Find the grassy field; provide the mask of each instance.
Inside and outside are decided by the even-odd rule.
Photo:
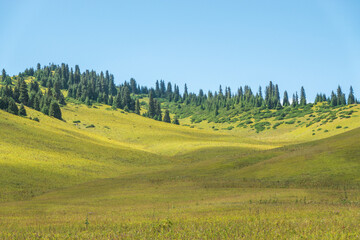
[[[28,118],[23,118],[0,111],[0,239],[7,239],[225,239],[358,239],[360,235],[360,152],[360,123],[356,111],[351,118],[337,119],[326,125],[327,133],[320,123],[309,126],[292,124],[284,124],[275,129],[258,133],[250,129],[238,128],[229,131],[226,124],[217,123],[218,132],[213,130],[213,123],[200,122],[192,128],[159,122],[133,114],[111,110],[108,105],[88,107],[84,105],[69,104],[62,108],[64,121],[57,120],[27,108]],[[192,125],[184,118],[180,124]],[[28,119],[38,117],[40,122]],[[359,106],[352,107],[358,112]]]

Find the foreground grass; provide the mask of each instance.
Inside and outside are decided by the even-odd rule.
[[[359,194],[353,191],[347,191],[348,197],[344,200],[344,191],[315,191],[307,189],[208,188],[200,187],[195,183],[184,182],[160,183],[139,183],[126,187],[110,187],[111,181],[104,185],[112,190],[96,194],[91,190],[93,186],[86,185],[62,192],[54,193],[40,197],[29,202],[7,203],[1,207],[1,239],[62,239],[66,238],[75,239],[180,239],[303,239],[355,239],[359,237]],[[81,198],[79,194],[85,194]]]

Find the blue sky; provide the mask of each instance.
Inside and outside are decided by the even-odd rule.
[[[231,1],[171,0],[93,1],[16,1],[0,0],[0,69],[5,68],[9,74],[13,75],[39,62],[43,65],[52,62],[59,64],[64,62],[72,66],[79,64],[81,69],[109,70],[115,77],[117,84],[133,77],[142,85],[152,86],[158,78],[178,84],[183,89],[184,82],[188,84],[190,90],[196,92],[201,88],[205,90],[217,90],[220,84],[229,86],[234,90],[241,85],[250,85],[256,92],[259,85],[264,87],[270,80],[278,84],[282,93],[285,89],[292,93],[304,86],[308,97],[311,102],[318,91],[328,94],[340,84],[347,94],[350,85],[353,85],[356,96],[360,97],[360,0],[336,1],[331,0],[273,1]]]

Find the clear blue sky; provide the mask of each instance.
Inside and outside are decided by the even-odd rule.
[[[241,85],[250,85],[255,92],[259,85],[265,86],[271,80],[280,86],[281,93],[286,89],[291,94],[304,86],[309,100],[313,101],[316,92],[324,92],[328,94],[340,84],[346,93],[352,84],[356,94],[360,99],[360,0],[344,0],[259,1],[164,0],[94,1],[16,1],[0,0],[0,69],[5,68],[9,74],[13,75],[39,62],[43,65],[52,62],[59,64],[63,62],[73,66],[78,63],[82,71],[86,69],[107,70],[114,74],[117,84],[133,77],[142,85],[152,86],[158,78],[178,84],[182,92],[184,83],[188,83],[189,89],[197,93],[200,87],[204,90],[217,90],[220,84],[229,86],[234,90]]]

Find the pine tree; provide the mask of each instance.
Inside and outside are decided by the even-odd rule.
[[[219,108],[217,104],[215,107],[215,111],[214,114],[216,117],[219,113],[218,110]]]
[[[7,76],[5,69],[2,69],[2,82],[6,82],[6,78]]]
[[[165,81],[164,80],[160,80],[160,97],[164,97],[166,92]]]
[[[185,100],[188,96],[188,90],[187,85],[186,83],[184,87],[184,92],[183,97]]]
[[[122,101],[121,91],[119,91],[118,90],[117,95],[114,102],[115,107],[118,108],[122,109],[123,108]]]
[[[170,115],[168,110],[166,110],[165,113],[163,120],[165,122],[170,123],[171,122]]]
[[[8,100],[3,97],[4,98],[0,98],[0,109],[5,110],[8,108]]]
[[[159,102],[155,100],[156,112],[156,118],[158,121],[162,121],[162,115],[161,106],[160,102]]]
[[[330,102],[333,107],[337,106],[338,105],[338,101],[337,97],[333,91],[332,90]]]
[[[355,102],[354,92],[352,86],[350,86],[350,92],[348,98],[348,104],[354,104]]]
[[[161,96],[160,92],[160,89],[159,82],[157,79],[155,89],[155,97],[161,97],[160,94]]]
[[[108,105],[112,106],[113,104],[113,96],[110,96],[109,98]]]
[[[131,78],[130,81],[130,85],[131,93],[136,94],[137,92],[137,87],[136,80],[133,78]]]
[[[13,95],[13,99],[17,102],[19,102],[20,92],[20,82],[19,80],[17,84],[14,88]]]
[[[301,106],[305,106],[307,104],[306,100],[306,96],[304,87],[301,87],[300,98],[300,104]]]
[[[37,94],[34,99],[33,108],[38,111],[40,111],[40,99]]]
[[[285,106],[289,106],[290,105],[287,91],[284,92],[283,103],[284,108]]]
[[[9,102],[8,103],[8,107],[7,111],[10,113],[17,115],[18,115],[18,111],[19,111],[17,106],[14,100],[10,98]]]
[[[87,106],[91,106],[92,105],[90,100],[89,97],[86,97],[85,103]]]
[[[55,101],[53,100],[50,105],[49,112],[49,116],[51,116],[61,120],[62,118],[61,110],[59,104]]]
[[[28,90],[27,89],[27,85],[25,81],[23,80],[21,80],[20,87],[20,91],[19,102],[25,105],[27,105],[29,100]]]
[[[154,118],[156,114],[156,109],[155,102],[153,98],[153,92],[151,89],[149,96],[149,106],[148,115],[150,118]]]
[[[19,115],[22,116],[27,116],[27,114],[23,104],[21,103],[19,111]]]
[[[172,86],[170,82],[168,82],[166,93],[166,96],[169,101],[173,100],[172,99]]]
[[[139,115],[140,115],[140,111],[141,109],[139,99],[137,99],[135,105],[135,113]]]
[[[173,119],[172,123],[178,125],[180,124],[177,116],[175,115]]]
[[[343,93],[342,94],[342,90],[340,86],[341,85],[338,85],[337,92],[337,104],[338,106],[345,105],[346,105],[345,97]]]
[[[123,108],[127,107],[128,110],[132,110],[132,111],[134,110],[132,106],[132,100],[130,96],[130,91],[128,86],[124,86],[122,90],[123,92],[122,96],[123,98],[123,104],[121,104],[125,107]]]
[[[298,106],[297,105],[297,98],[295,94],[293,94],[291,106],[294,107]]]

